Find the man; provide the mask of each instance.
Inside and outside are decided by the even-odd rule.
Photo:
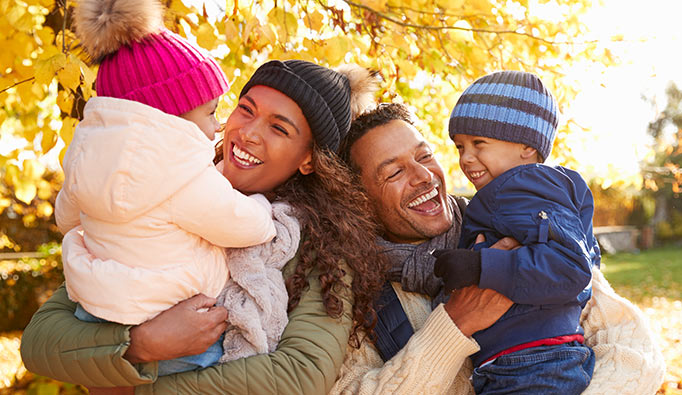
[[[473,369],[467,357],[478,350],[478,346],[470,337],[472,333],[490,326],[510,307],[512,301],[493,291],[471,287],[453,292],[446,304],[439,303],[440,280],[433,276],[433,259],[428,255],[433,249],[455,247],[458,243],[464,200],[447,195],[443,171],[435,159],[430,147],[413,125],[411,115],[404,106],[397,104],[384,104],[358,118],[353,124],[341,152],[357,174],[375,208],[377,216],[385,228],[382,245],[392,264],[388,279],[393,282],[382,295],[377,338],[373,344],[366,340],[359,350],[350,349],[332,393],[444,393],[463,394],[474,393],[468,379]],[[598,270],[593,279],[593,298],[584,310],[582,324],[586,331],[586,340],[598,356],[593,380],[585,393],[606,393],[637,394],[654,393],[660,384],[664,368],[660,353],[654,345],[646,320],[638,309],[615,294]],[[515,243],[508,238],[493,248],[513,248]],[[409,325],[394,323],[406,316]],[[391,298],[397,299],[400,303],[390,303]]]

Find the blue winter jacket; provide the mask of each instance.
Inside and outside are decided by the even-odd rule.
[[[481,273],[479,287],[492,289],[510,298],[515,303],[492,327],[473,334],[482,350],[472,356],[475,367],[498,353],[516,345],[542,339],[566,335],[584,334],[579,322],[581,311],[591,296],[591,271],[593,266],[600,267],[600,252],[592,228],[594,205],[591,192],[579,173],[569,169],[538,164],[517,166],[497,177],[479,191],[469,203],[464,216],[459,248],[476,249],[481,251]],[[512,237],[521,243],[522,247],[510,251],[487,248],[505,235]],[[485,234],[486,242],[474,245],[476,236],[481,233]]]

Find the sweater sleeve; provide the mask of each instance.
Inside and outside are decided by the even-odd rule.
[[[130,343],[129,326],[114,324],[97,324],[80,321],[74,315],[76,304],[69,300],[65,286],[62,284],[34,315],[23,333],[21,343],[21,355],[26,368],[32,372],[62,381],[92,386],[132,386],[150,382],[156,377],[156,363],[134,365],[122,358]]]
[[[411,394],[424,393],[435,394],[453,390],[456,395],[470,394],[472,390],[468,380],[456,379],[467,358],[479,349],[475,341],[464,336],[455,325],[441,304],[431,314],[422,328],[411,337],[406,346],[391,359],[384,364],[374,346],[367,340],[363,341],[360,349],[351,351],[331,394]]]
[[[583,394],[596,395],[618,394],[625,395],[654,394],[662,383],[665,371],[665,364],[662,354],[646,317],[635,305],[615,293],[599,269],[593,270],[593,295],[583,311],[581,323],[585,330],[585,341],[596,353],[596,364],[591,383]]]
[[[289,315],[290,321],[281,338],[277,351],[233,361],[201,370],[156,378],[156,362],[134,365],[122,358],[130,342],[129,327],[113,323],[101,324],[83,322],[74,317],[75,304],[70,302],[63,286],[38,310],[24,332],[21,348],[22,359],[30,371],[63,381],[98,387],[125,386],[137,386],[138,393],[234,393],[241,394],[260,393],[320,394],[329,391],[343,361],[352,323],[351,315],[352,297],[349,292],[341,295],[345,310],[339,319],[330,318],[324,309],[318,272],[314,271],[308,277],[309,287],[303,294],[300,303]]]
[[[275,234],[275,229],[269,204],[264,197],[249,197],[234,189],[227,179],[218,172],[213,166],[209,166],[191,182],[179,191],[171,198],[172,220],[183,229],[196,234],[216,245],[228,248],[240,248],[259,244],[271,240]]]

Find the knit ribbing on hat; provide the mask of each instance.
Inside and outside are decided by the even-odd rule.
[[[180,115],[222,95],[228,88],[227,79],[215,60],[202,53],[184,38],[163,28],[159,33],[152,34],[139,41],[122,47],[116,52],[106,57],[100,65],[96,81],[96,90],[98,95],[136,101],[156,108],[173,115]]]
[[[558,125],[557,106],[551,94],[544,86],[538,77],[530,73],[514,71],[504,71],[487,75],[477,80],[463,92],[452,112],[449,123],[449,132],[451,139],[457,134],[474,135],[528,145],[536,149],[543,159],[547,158],[551,152]]]
[[[347,78],[331,69],[306,61],[296,60],[278,61],[274,60],[266,63],[259,67],[241,91],[240,97],[244,95],[254,86],[261,85],[270,87],[279,91],[291,98],[301,109],[308,123],[315,140],[321,147],[336,151],[342,138],[347,134],[351,122],[350,101],[350,86]]]

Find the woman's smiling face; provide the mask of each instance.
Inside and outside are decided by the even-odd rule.
[[[251,88],[239,101],[237,107],[229,117],[225,125],[223,148],[224,159],[223,174],[235,188],[244,193],[260,193],[269,192],[281,185],[298,171],[304,174],[313,173],[311,162],[313,139],[309,125],[299,106],[289,97],[277,90],[259,85]]]

